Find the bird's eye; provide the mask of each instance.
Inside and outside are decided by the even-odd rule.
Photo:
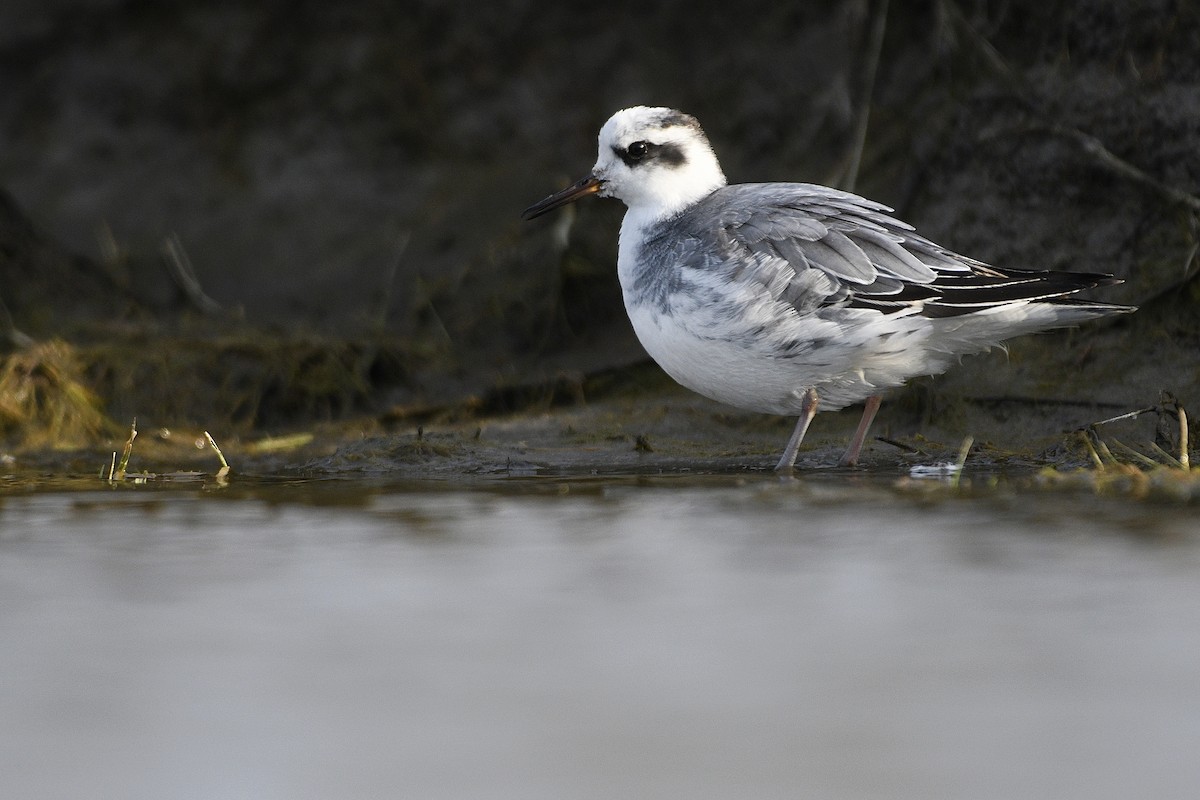
[[[648,142],[644,141],[634,141],[627,149],[628,156],[635,161],[639,161],[647,156],[650,150],[650,146]]]

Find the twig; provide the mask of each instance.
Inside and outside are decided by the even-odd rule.
[[[198,310],[207,315],[219,315],[222,311],[222,306],[203,291],[189,258],[176,233],[171,233],[164,241],[162,248],[164,260],[169,270],[191,304]]]
[[[874,438],[878,441],[892,446],[912,454],[924,456],[928,454],[922,449],[894,439],[882,436],[878,436]]]
[[[110,225],[106,220],[102,220],[96,228],[97,245],[100,251],[101,263],[110,266],[118,263],[124,260],[125,254],[117,241]]]
[[[1157,404],[1150,408],[1144,408],[1124,414],[1119,414],[1116,416],[1110,416],[1109,419],[1093,422],[1086,427],[1092,428],[1104,425],[1108,425],[1109,422],[1119,422],[1122,420],[1134,420],[1143,414],[1150,414],[1151,412],[1160,410]]]
[[[419,308],[422,304],[426,308],[432,320],[436,325],[445,341],[453,346],[454,340],[442,319],[433,301],[433,293],[429,288],[424,278],[418,274],[414,280],[414,287],[420,295],[420,301],[414,304]]]
[[[847,191],[854,191],[860,166],[869,124],[870,113],[887,20],[889,0],[880,0],[879,7],[876,11],[870,33],[867,55],[868,60],[864,70],[866,79],[861,100],[860,110],[854,132],[854,145],[852,149],[845,179],[841,186]]]
[[[1120,408],[1125,407],[1123,403],[1082,399],[1077,399],[1012,395],[994,395],[992,396],[968,396],[963,398],[966,402],[984,405],[1021,404],[1022,405],[1074,407],[1103,408]]]
[[[34,343],[33,339],[16,328],[12,316],[0,295],[0,337],[8,340],[16,349],[26,349]]]
[[[957,469],[962,469],[968,456],[970,450],[974,443],[973,436],[969,435],[962,442],[955,464]]]
[[[120,462],[116,469],[115,480],[120,481],[124,480],[132,450],[133,443],[137,436],[136,421],[135,417],[131,425],[130,434],[123,451]],[[110,480],[113,479],[110,475]]]
[[[308,432],[303,432],[279,437],[267,437],[246,446],[246,450],[253,453],[266,453],[290,450],[305,446],[313,441],[315,434]]]
[[[1093,461],[1098,469],[1104,469],[1102,455],[1115,462],[1111,452],[1096,430],[1098,426],[1118,421],[1135,418],[1147,413],[1156,412],[1161,415],[1169,411],[1169,406],[1173,405],[1178,420],[1180,441],[1180,453],[1178,458],[1164,449],[1156,442],[1150,442],[1149,446],[1162,461],[1156,461],[1115,439],[1111,440],[1112,445],[1126,455],[1134,459],[1145,467],[1160,467],[1164,463],[1169,467],[1186,470],[1190,468],[1188,449],[1188,424],[1186,412],[1173,395],[1164,391],[1159,405],[1130,412],[1093,423],[1078,431],[1083,438]],[[1094,438],[1096,447],[1091,444]]]
[[[377,331],[381,333],[385,328],[395,280],[400,265],[411,240],[411,231],[403,231],[396,237],[395,251],[377,301],[374,322]]]
[[[1097,436],[1096,441],[1096,447],[1102,458],[1113,464],[1119,463],[1105,442]]]
[[[1092,441],[1092,437],[1085,431],[1080,433],[1082,439],[1088,450],[1091,459],[1097,470],[1104,471],[1105,465]]]
[[[973,436],[969,435],[962,442],[954,467],[953,474],[951,480],[951,486],[956,488],[959,484],[964,465],[974,441]]]
[[[939,7],[966,36],[983,57],[985,62],[1012,87],[1022,96],[1026,93],[1025,82],[1016,74],[993,44],[966,18],[958,3],[941,0]]]
[[[1185,471],[1190,469],[1189,443],[1189,426],[1188,419],[1185,409],[1174,394],[1166,390],[1162,390],[1160,394],[1160,403],[1158,410],[1160,414],[1159,435],[1163,441],[1169,441],[1169,434],[1164,425],[1160,415],[1168,415],[1173,411],[1176,419],[1179,441],[1179,458],[1167,453],[1155,443],[1153,445],[1168,461],[1172,465]]]
[[[1131,457],[1145,466],[1152,467],[1157,467],[1161,466],[1159,463],[1117,440],[1113,438],[1112,442],[1114,446],[1122,452]],[[1161,448],[1156,448],[1161,452]]]
[[[230,467],[223,454],[215,441],[208,431],[204,431],[204,435],[212,449],[215,451],[222,465],[221,469],[215,474],[218,479],[224,479],[230,472]]]
[[[1155,442],[1150,442],[1149,446],[1153,450],[1166,461],[1167,465],[1175,468],[1184,469],[1182,462],[1166,451]]]
[[[1181,468],[1186,470],[1190,469],[1189,444],[1189,432],[1188,421],[1186,413],[1182,406],[1178,406],[1178,412],[1180,436],[1180,453],[1179,460]]]
[[[1151,189],[1171,201],[1186,206],[1196,212],[1200,212],[1200,198],[1154,177],[1108,150],[1099,139],[1078,129],[1054,124],[1035,124],[1024,125],[1017,133],[1047,133],[1073,142],[1099,165],[1111,173],[1143,185]]]
[[[1200,238],[1194,241],[1193,245],[1184,261],[1183,268],[1183,276],[1181,283],[1188,281],[1195,272],[1192,268],[1192,264],[1196,262],[1197,253],[1200,253]]]
[[[123,290],[129,290],[131,281],[128,266],[128,252],[120,246],[107,220],[102,220],[96,227],[95,231],[100,258],[99,263],[105,275],[113,285]]]

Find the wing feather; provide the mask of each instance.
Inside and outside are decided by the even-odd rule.
[[[834,305],[893,312],[910,309],[928,316],[951,316],[1015,302],[1052,301],[1091,287],[1116,282],[1109,276],[1097,274],[999,269],[948,250],[915,233],[910,225],[890,216],[891,208],[849,193],[810,184],[736,184],[718,190],[658,231],[657,237],[690,239],[684,259],[675,261],[681,268],[719,273],[722,280],[755,288],[803,313]]]

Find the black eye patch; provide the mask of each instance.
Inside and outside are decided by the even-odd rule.
[[[632,143],[626,148],[614,146],[612,151],[630,168],[644,164],[657,163],[672,167],[678,167],[686,161],[682,148],[677,144],[670,142],[659,144],[647,141],[640,140]]]

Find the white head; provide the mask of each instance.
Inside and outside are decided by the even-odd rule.
[[[599,134],[599,155],[592,174],[601,181],[600,196],[617,197],[632,209],[659,211],[654,216],[666,216],[677,212],[697,202],[727,182],[708,139],[695,118],[672,109],[638,106],[619,111],[606,122]]]
[[[604,124],[599,134],[599,153],[591,174],[572,186],[528,208],[524,216],[529,219],[588,194],[618,198],[643,218],[656,219],[671,216],[694,204],[725,184],[726,180],[708,140],[695,118],[670,108],[637,106],[618,111]]]

